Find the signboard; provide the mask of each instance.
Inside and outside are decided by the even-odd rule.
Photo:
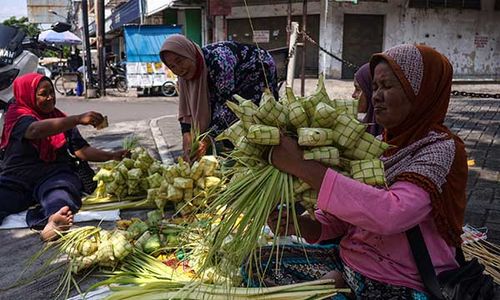
[[[146,16],[149,16],[167,8],[173,3],[173,0],[146,0],[145,3],[146,9],[145,7],[145,12]]]
[[[211,17],[212,16],[226,16],[231,14],[231,1],[229,0],[210,0],[210,4],[209,9]]]
[[[253,42],[256,43],[269,43],[270,37],[270,31],[268,30],[257,30],[253,31]]]
[[[167,81],[177,82],[176,76],[169,70],[164,67],[162,62],[151,63],[141,62],[127,62],[126,65],[128,86],[132,88],[135,87],[149,87],[160,86]]]
[[[488,36],[484,36],[476,35],[474,39],[474,43],[476,48],[485,48],[487,45],[489,40]]]

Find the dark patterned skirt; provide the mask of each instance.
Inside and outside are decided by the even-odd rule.
[[[253,270],[260,270],[260,272],[253,272],[250,276],[247,272],[247,266],[243,267],[241,271],[244,281],[248,286],[252,287],[267,286],[265,287],[285,285],[315,280],[319,279],[329,272],[334,271],[341,272],[346,283],[352,291],[352,294],[334,296],[333,299],[389,299],[393,300],[400,299],[425,300],[429,299],[424,293],[410,288],[399,286],[395,286],[373,280],[368,278],[353,270],[343,263],[340,257],[338,245],[289,245],[280,248],[277,256],[275,248],[271,254],[271,246],[261,248],[260,255],[261,265],[252,267]]]

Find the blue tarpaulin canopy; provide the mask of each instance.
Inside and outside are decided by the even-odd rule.
[[[136,25],[126,25],[124,28],[124,32],[126,51],[126,56],[127,62],[160,62],[159,52],[164,41],[169,35],[182,33],[182,29],[178,26],[160,25],[144,25],[140,26]]]

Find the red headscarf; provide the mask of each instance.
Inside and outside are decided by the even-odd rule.
[[[384,133],[384,140],[395,147],[385,152],[384,156],[390,156],[428,135],[431,131],[445,134],[449,139],[453,139],[455,143],[455,156],[445,182],[441,190],[427,177],[414,173],[403,173],[398,176],[398,180],[411,182],[423,188],[430,194],[432,203],[432,215],[440,234],[450,245],[457,246],[461,244],[461,237],[466,201],[466,188],[468,168],[464,143],[460,138],[452,133],[444,124],[450,98],[453,70],[451,65],[447,58],[435,50],[427,46],[400,45],[390,49],[383,53],[373,55],[370,61],[372,75],[376,65],[381,61],[386,61],[401,83],[406,94],[412,104],[412,110],[408,118],[397,128],[386,129]]]
[[[9,142],[12,131],[19,119],[25,116],[31,116],[38,120],[42,120],[52,118],[64,117],[67,115],[55,108],[50,114],[45,114],[36,106],[36,91],[39,85],[42,80],[47,80],[51,82],[49,78],[36,73],[29,73],[17,78],[14,82],[13,90],[15,102],[10,105],[5,117],[3,132],[0,145],[0,149],[6,148]],[[64,133],[60,133],[42,139],[32,140],[32,144],[39,152],[40,159],[47,162],[55,160],[56,156],[55,151],[60,148],[65,144],[65,137]]]

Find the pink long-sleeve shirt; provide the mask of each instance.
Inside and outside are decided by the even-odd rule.
[[[404,286],[422,291],[424,290],[405,232],[417,224],[419,224],[431,258],[437,274],[443,271],[458,267],[455,257],[455,248],[448,246],[440,236],[431,215],[431,203],[429,194],[423,189],[416,185],[408,182],[397,182],[390,186],[389,190],[375,188],[344,176],[330,169],[325,174],[318,197],[318,209],[316,213],[317,220],[322,224],[321,236],[317,242],[343,236],[340,245],[340,254],[343,262],[351,268],[369,278],[393,285]]]

